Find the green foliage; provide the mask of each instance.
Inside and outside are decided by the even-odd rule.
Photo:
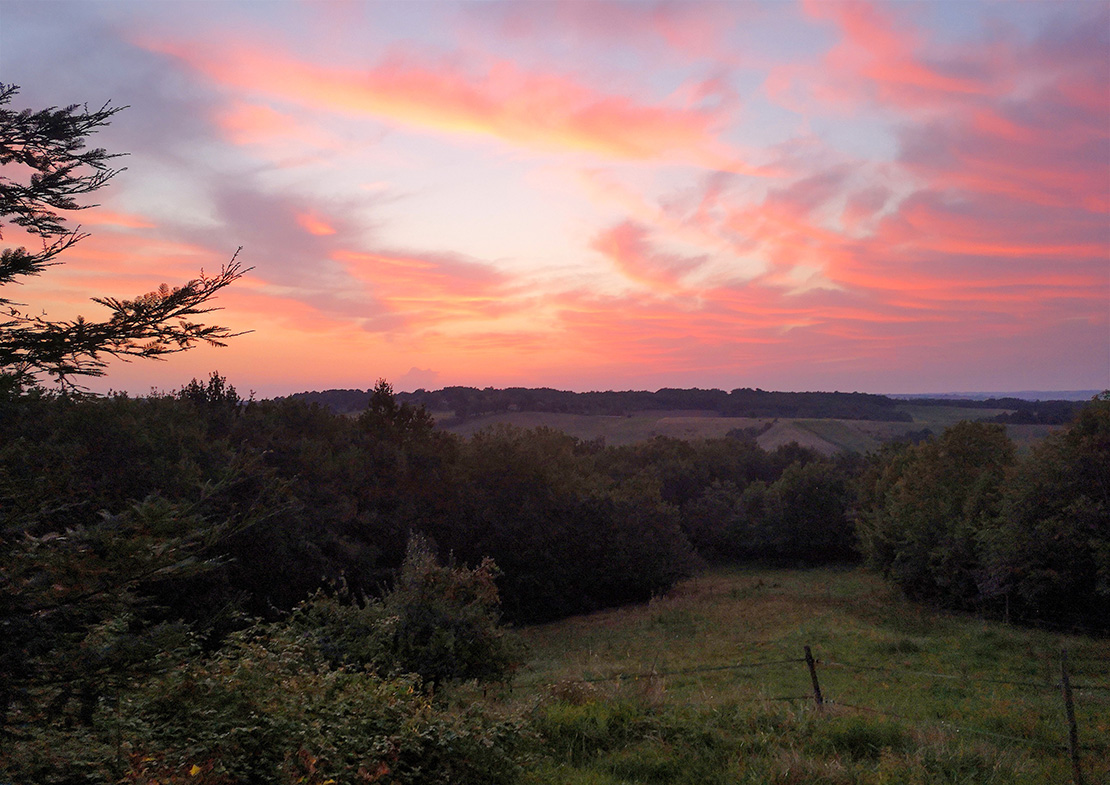
[[[495,715],[476,706],[452,710],[428,697],[414,676],[383,678],[365,670],[332,666],[310,641],[290,627],[270,625],[236,634],[212,656],[192,656],[162,662],[161,674],[110,686],[94,702],[88,723],[73,726],[24,724],[5,743],[5,754],[0,757],[0,777],[9,782],[61,783],[184,783],[210,785],[395,782],[408,785],[491,784],[516,782],[528,734],[519,718]]]
[[[872,469],[857,530],[862,549],[869,563],[884,572],[912,597],[932,599],[952,606],[964,606],[977,595],[976,570],[979,562],[977,532],[999,513],[1002,490],[1007,470],[1014,464],[1015,452],[1001,425],[962,422],[946,430],[942,437],[893,453]]]
[[[519,663],[519,651],[498,624],[500,600],[495,580],[499,573],[493,559],[485,558],[477,568],[441,566],[427,541],[415,535],[410,540],[399,580],[382,600],[382,609],[389,620],[388,659],[393,669],[415,673],[431,684],[458,679],[498,680],[506,678]]]
[[[95,524],[37,535],[9,530],[0,543],[4,554],[0,564],[0,720],[5,726],[10,721],[88,722],[106,682],[144,672],[157,654],[185,644],[185,627],[151,612],[150,595],[159,585],[211,569],[215,564],[206,558],[214,542],[228,533],[228,527],[207,525],[199,514],[200,504],[190,507],[153,496],[115,515],[103,514]]]
[[[441,568],[424,542],[414,539],[399,585],[383,600],[362,608],[321,597],[303,606],[288,622],[251,626],[206,655],[187,625],[162,620],[148,600],[162,584],[208,573],[220,565],[204,558],[228,531],[206,524],[198,513],[155,497],[89,529],[14,538],[0,563],[0,653],[5,753],[0,759],[0,781],[55,783],[86,782],[322,783],[363,782],[374,776],[409,783],[498,783],[515,781],[524,730],[516,719],[491,717],[477,707],[455,710],[430,700],[420,681],[503,677],[519,650],[496,624],[495,568],[489,561],[474,570]]]
[[[695,557],[679,526],[675,509],[661,502],[650,488],[631,483],[612,489],[592,468],[592,455],[577,451],[577,440],[548,428],[525,431],[504,426],[480,432],[461,448],[455,503],[458,514],[442,522],[431,532],[439,543],[466,560],[475,561],[489,554],[504,572],[500,580],[507,617],[515,622],[544,620],[647,598],[668,588],[692,569]]]
[[[745,491],[743,502],[748,511],[748,521],[746,550],[764,560],[787,561],[810,564],[850,560],[854,555],[852,530],[846,516],[851,499],[847,475],[830,461],[815,461],[804,464],[796,462],[787,467],[776,481],[768,486],[756,482]]]
[[[1002,511],[993,524],[979,532],[984,552],[983,592],[989,597],[1009,599],[1014,615],[1033,618],[1106,624],[1110,616],[1110,394],[1103,394],[1083,409],[1069,429],[1046,438],[1017,468],[1006,489]]]
[[[206,782],[251,783],[356,783],[376,781],[434,785],[515,782],[524,733],[518,720],[494,718],[477,708],[450,711],[432,701],[411,677],[384,678],[357,668],[333,667],[294,627],[240,634],[210,659],[186,664],[147,686],[127,709],[133,713],[130,782],[193,782],[188,773],[196,766]]]
[[[849,472],[832,461],[810,457],[807,461],[793,461],[771,482],[756,480],[742,487],[729,480],[714,480],[696,497],[683,506],[681,512],[684,530],[700,553],[712,561],[752,561],[815,564],[852,560],[855,556],[853,529],[848,519],[848,509],[854,501]]]
[[[440,565],[426,538],[412,536],[397,583],[382,598],[357,601],[343,588],[331,595],[320,592],[297,608],[289,623],[309,636],[335,666],[367,666],[384,676],[414,674],[431,687],[443,682],[474,679],[481,681],[506,680],[520,663],[522,652],[518,642],[499,623],[498,569],[491,559],[486,559],[475,569]]]
[[[391,441],[402,442],[408,439],[429,437],[434,426],[434,420],[423,407],[414,406],[408,403],[398,403],[394,395],[392,387],[385,379],[380,379],[372,392],[368,405],[359,418],[360,424],[364,429],[378,434]]]
[[[934,600],[950,606],[991,610],[1014,618],[1105,627],[1110,610],[1110,396],[1104,393],[1086,406],[1068,428],[1045,439],[1028,454],[1019,458],[997,425],[962,423],[950,429],[939,439],[899,450],[891,449],[876,460],[863,481],[857,531],[865,557],[912,596]]]

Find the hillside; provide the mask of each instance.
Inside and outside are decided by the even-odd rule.
[[[876,577],[858,570],[733,570],[704,573],[649,603],[569,619],[520,631],[531,651],[531,664],[520,674],[509,704],[532,704],[550,756],[527,780],[534,783],[836,783],[1026,783],[1071,782],[1063,704],[1058,684],[1060,649],[1068,648],[1086,781],[1107,782],[1106,738],[1110,738],[1110,705],[1107,700],[1110,642],[938,613],[899,598]],[[818,711],[804,657],[804,646],[811,646],[826,707]]]

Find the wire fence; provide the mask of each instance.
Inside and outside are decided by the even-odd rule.
[[[776,666],[806,664],[814,690],[807,694],[751,697],[750,702],[783,702],[813,701],[821,709],[845,710],[887,717],[909,724],[937,728],[957,736],[966,735],[978,736],[1034,749],[1054,751],[1072,756],[1075,785],[1085,785],[1079,770],[1078,752],[1096,753],[1110,751],[1110,745],[1104,741],[1076,743],[1077,731],[1072,702],[1074,693],[1082,693],[1084,701],[1110,702],[1110,684],[1082,683],[1070,684],[1066,651],[1061,653],[1059,678],[1053,682],[986,677],[964,673],[951,673],[813,658],[807,645],[805,657],[799,657],[668,669],[664,668],[567,679],[518,683],[518,687],[528,688],[629,681],[757,669]],[[838,670],[861,674],[872,673],[900,679],[910,677],[916,680],[934,680],[958,682],[964,685],[987,684],[1047,693],[1053,691],[1061,693],[1069,724],[1067,741],[1053,742],[974,727],[942,718],[925,718],[893,710],[844,701],[824,694],[819,683],[819,672],[829,673]],[[1107,671],[1085,669],[1084,678],[1101,675]]]

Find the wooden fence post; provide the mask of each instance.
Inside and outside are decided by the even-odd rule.
[[[1067,666],[1067,648],[1062,648],[1061,653],[1060,665],[1061,669],[1061,684],[1069,730],[1068,746],[1072,765],[1074,785],[1084,785],[1080,764],[1078,745],[1078,734],[1073,701]]]
[[[804,645],[805,658],[811,678],[813,689],[814,698],[818,708],[823,707],[823,698],[820,687],[815,666],[815,661],[811,652],[810,646]]]

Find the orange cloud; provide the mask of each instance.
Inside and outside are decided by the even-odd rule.
[[[810,76],[823,75],[822,82],[837,81],[841,95],[871,91],[882,104],[909,108],[949,106],[954,98],[988,95],[995,89],[973,58],[946,72],[935,62],[926,62],[917,54],[925,47],[922,34],[884,5],[858,1],[830,3],[819,0],[808,0],[802,5],[808,17],[820,20],[831,20],[842,35],[842,40],[827,53],[819,70]]]
[[[275,47],[151,44],[239,98],[218,116],[219,127],[235,145],[289,143],[330,113],[443,135],[498,140],[528,151],[591,154],[587,205],[571,234],[587,264],[573,259],[557,271],[514,273],[510,256],[496,267],[460,253],[404,252],[348,247],[351,224],[290,203],[281,213],[229,199],[219,214],[236,214],[239,226],[282,227],[268,255],[283,270],[301,270],[301,256],[326,260],[323,276],[275,276],[287,284],[244,288],[227,299],[273,333],[270,344],[312,351],[298,327],[335,337],[344,350],[326,357],[372,356],[375,362],[434,368],[445,382],[537,383],[544,377],[618,379],[650,374],[687,374],[687,384],[793,367],[841,369],[846,379],[868,369],[911,368],[920,380],[957,357],[992,361],[1003,348],[1016,368],[1038,336],[1055,331],[1073,345],[1107,327],[1110,191],[1106,182],[1109,104],[1104,57],[1055,30],[1029,42],[1000,27],[990,43],[941,43],[915,24],[912,6],[814,1],[804,9],[839,38],[830,51],[772,69],[763,87],[799,114],[794,136],[767,150],[787,162],[759,183],[726,171],[752,172],[748,155],[723,139],[747,131],[734,124],[732,86],[750,83],[751,72],[732,70],[736,61],[710,57],[719,70],[667,72],[670,96],[660,101],[550,67],[518,65],[491,53],[483,60],[390,55],[361,68],[316,65]],[[523,4],[504,14],[531,20],[521,39],[543,33],[544,19],[568,16],[585,31],[598,18],[636,17],[636,28],[679,48],[689,65],[707,36],[723,44],[733,33],[713,31],[721,3],[707,16],[694,6],[605,4],[597,10],[576,3],[546,5],[538,18]],[[691,164],[727,172],[700,173],[701,182],[683,182],[684,169],[610,166],[624,161]],[[860,137],[838,145],[857,118],[867,120]],[[597,45],[622,26],[597,23]],[[872,138],[881,144],[881,160],[865,161]],[[614,271],[638,286],[612,286]],[[327,374],[323,354],[305,361]],[[638,36],[631,56],[647,62]],[[308,279],[319,284],[312,292],[295,288]],[[1076,322],[1090,329],[1073,333],[1062,327]]]
[[[393,313],[403,317],[414,327],[456,320],[487,319],[503,315],[514,308],[504,297],[506,278],[491,267],[475,262],[443,255],[414,255],[340,250],[334,256],[352,276],[368,284],[373,294]]]
[[[299,61],[282,53],[240,45],[220,47],[147,40],[145,47],[177,58],[221,84],[281,98],[320,110],[377,116],[404,125],[444,133],[495,137],[520,146],[547,151],[587,152],[614,159],[675,161],[746,173],[760,173],[716,137],[724,118],[713,111],[648,104],[619,94],[599,92],[568,77],[555,74],[523,71],[509,61],[498,61],[479,72],[469,73],[453,62],[424,65],[396,54],[364,70],[329,68]],[[270,126],[277,118],[266,110],[240,111],[230,128]]]
[[[141,216],[130,213],[123,213],[98,207],[94,210],[82,211],[73,215],[73,222],[87,228],[98,227],[112,227],[128,229],[145,229],[156,228],[156,224]]]
[[[281,113],[266,105],[236,101],[220,111],[216,116],[217,124],[224,132],[229,140],[236,144],[250,144],[266,138],[287,134],[296,123],[289,115]]]
[[[648,244],[648,234],[643,226],[626,221],[601,233],[591,242],[591,247],[610,259],[621,273],[630,279],[644,285],[661,294],[675,293],[682,290],[681,278],[698,267],[705,262],[705,257],[683,257],[672,254],[664,254],[653,250]]]
[[[213,119],[226,138],[235,145],[248,146],[255,145],[285,148],[304,158],[306,149],[338,150],[342,147],[338,139],[321,130],[319,126],[305,121],[301,118],[285,112],[280,112],[265,104],[236,99],[214,113]]]
[[[309,233],[316,236],[324,236],[336,234],[336,230],[324,220],[314,213],[301,213],[296,216],[297,223]]]

